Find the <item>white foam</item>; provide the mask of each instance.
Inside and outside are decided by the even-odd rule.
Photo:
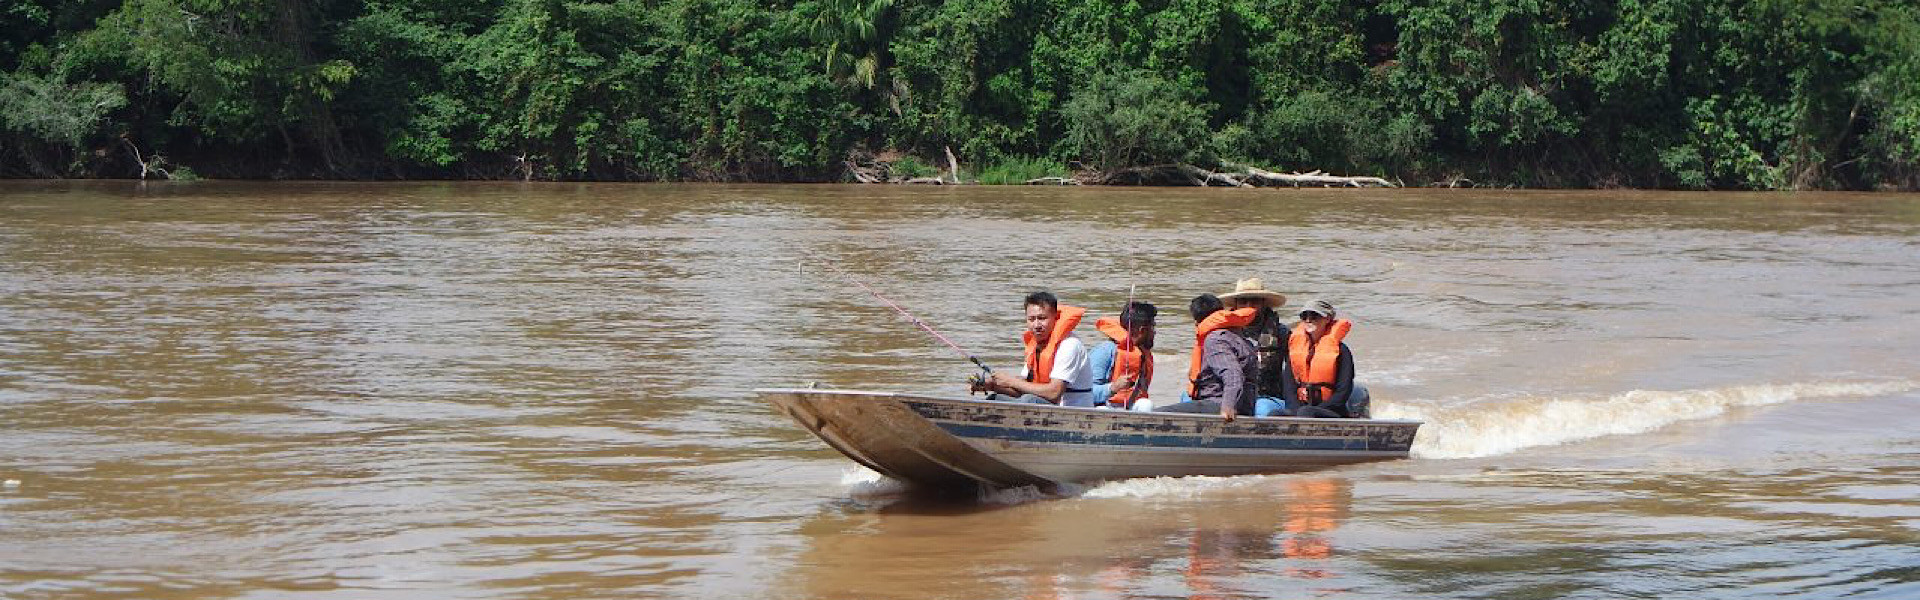
[[[997,490],[983,491],[979,498],[980,503],[1006,505],[1015,505],[1077,495],[1082,490],[1078,486],[1063,484],[1058,494],[1048,494],[1033,486],[1024,486]]]
[[[1739,386],[1702,390],[1659,391],[1637,390],[1602,398],[1556,397],[1487,398],[1463,404],[1376,403],[1376,418],[1425,420],[1411,453],[1418,458],[1471,458],[1503,454],[1524,448],[1557,444],[1603,436],[1644,433],[1678,422],[1714,417],[1732,408],[1770,405],[1807,399],[1888,395],[1920,389],[1920,383],[1909,381],[1886,382],[1834,382]]]
[[[840,483],[848,488],[849,494],[856,498],[870,498],[892,496],[904,493],[909,487],[902,482],[889,478],[863,466],[854,465],[847,468],[842,474]]]
[[[1084,491],[1080,497],[1091,498],[1171,499],[1176,500],[1191,499],[1213,492],[1262,486],[1267,485],[1272,476],[1250,475],[1228,477],[1206,476],[1164,477],[1143,478],[1106,482]]]
[[[883,475],[870,469],[857,465],[846,468],[842,473],[840,484],[847,487],[850,497],[867,500],[881,500],[906,495],[911,489],[910,485]],[[977,499],[982,504],[1014,505],[1078,495],[1085,491],[1081,486],[1063,483],[1054,495],[1047,493],[1033,486],[1027,486],[994,490],[983,490]]]

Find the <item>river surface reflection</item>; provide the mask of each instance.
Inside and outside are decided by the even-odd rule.
[[[1915,195],[1393,190],[1174,190],[781,186],[260,183],[0,182],[0,599],[552,598],[1910,598],[1920,591],[1920,203]],[[1106,316],[1131,294],[1162,306],[1162,339],[1177,339],[1185,300],[1254,275],[1298,301],[1327,297],[1358,324],[1349,341],[1380,416],[1425,419],[1412,459],[1292,475],[1111,481],[1051,499],[1017,491],[961,501],[921,499],[855,466],[756,400],[750,389],[807,384],[960,395],[969,364],[827,270],[828,264],[869,282],[993,365],[1017,364],[1021,294],[1039,286]],[[1157,373],[1181,373],[1185,349],[1157,352]],[[1171,377],[1155,382],[1154,396],[1178,395]]]
[[[1070,503],[1049,501],[1004,505],[911,498],[874,509],[831,515],[801,529],[812,539],[793,574],[803,579],[810,597],[911,598],[939,590],[970,590],[982,597],[1030,598],[1153,597],[1158,593],[1200,599],[1268,597],[1274,584],[1335,590],[1342,578],[1330,559],[1336,554],[1333,539],[1351,507],[1353,482],[1343,477],[1301,475],[1226,479],[1172,479],[1131,482]],[[920,552],[903,551],[914,539],[927,542]],[[958,539],[954,531],[968,531],[972,534]]]

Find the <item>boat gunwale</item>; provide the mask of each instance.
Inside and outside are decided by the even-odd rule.
[[[830,395],[955,402],[1015,409],[1067,411],[1112,417],[1128,417],[1175,418],[1216,422],[1223,422],[1217,414],[1125,411],[1094,407],[1081,407],[1003,402],[972,398],[944,397],[905,393],[825,388],[756,388],[751,391],[757,395],[774,394],[826,394]],[[1242,415],[1236,418],[1269,422],[1292,422],[1325,424],[1331,422],[1389,425],[1424,425],[1424,421],[1404,419],[1350,418],[1324,418],[1277,416],[1259,417]]]

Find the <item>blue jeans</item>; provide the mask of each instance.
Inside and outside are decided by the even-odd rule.
[[[1277,398],[1262,396],[1257,398],[1255,406],[1254,415],[1260,417],[1291,414],[1293,407],[1286,405],[1281,399]]]
[[[1282,415],[1305,417],[1330,418],[1348,417],[1353,418],[1370,418],[1370,393],[1365,386],[1356,384],[1353,389],[1346,404],[1340,407],[1324,406],[1307,407],[1297,403],[1283,407]],[[1260,416],[1268,416],[1258,412],[1258,407],[1255,412]],[[1269,398],[1261,398],[1264,403]]]
[[[1033,404],[1054,404],[1045,399],[1033,394],[1024,394],[1017,397],[1013,397],[995,393],[987,394],[987,400],[1007,402]]]

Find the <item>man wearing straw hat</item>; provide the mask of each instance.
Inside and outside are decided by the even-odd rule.
[[[1237,281],[1233,292],[1218,296],[1228,309],[1255,308],[1257,312],[1253,322],[1241,331],[1256,348],[1257,372],[1254,378],[1257,399],[1255,416],[1268,416],[1284,412],[1282,372],[1287,360],[1286,346],[1288,333],[1276,309],[1285,304],[1286,296],[1265,288],[1262,278],[1253,277]]]

